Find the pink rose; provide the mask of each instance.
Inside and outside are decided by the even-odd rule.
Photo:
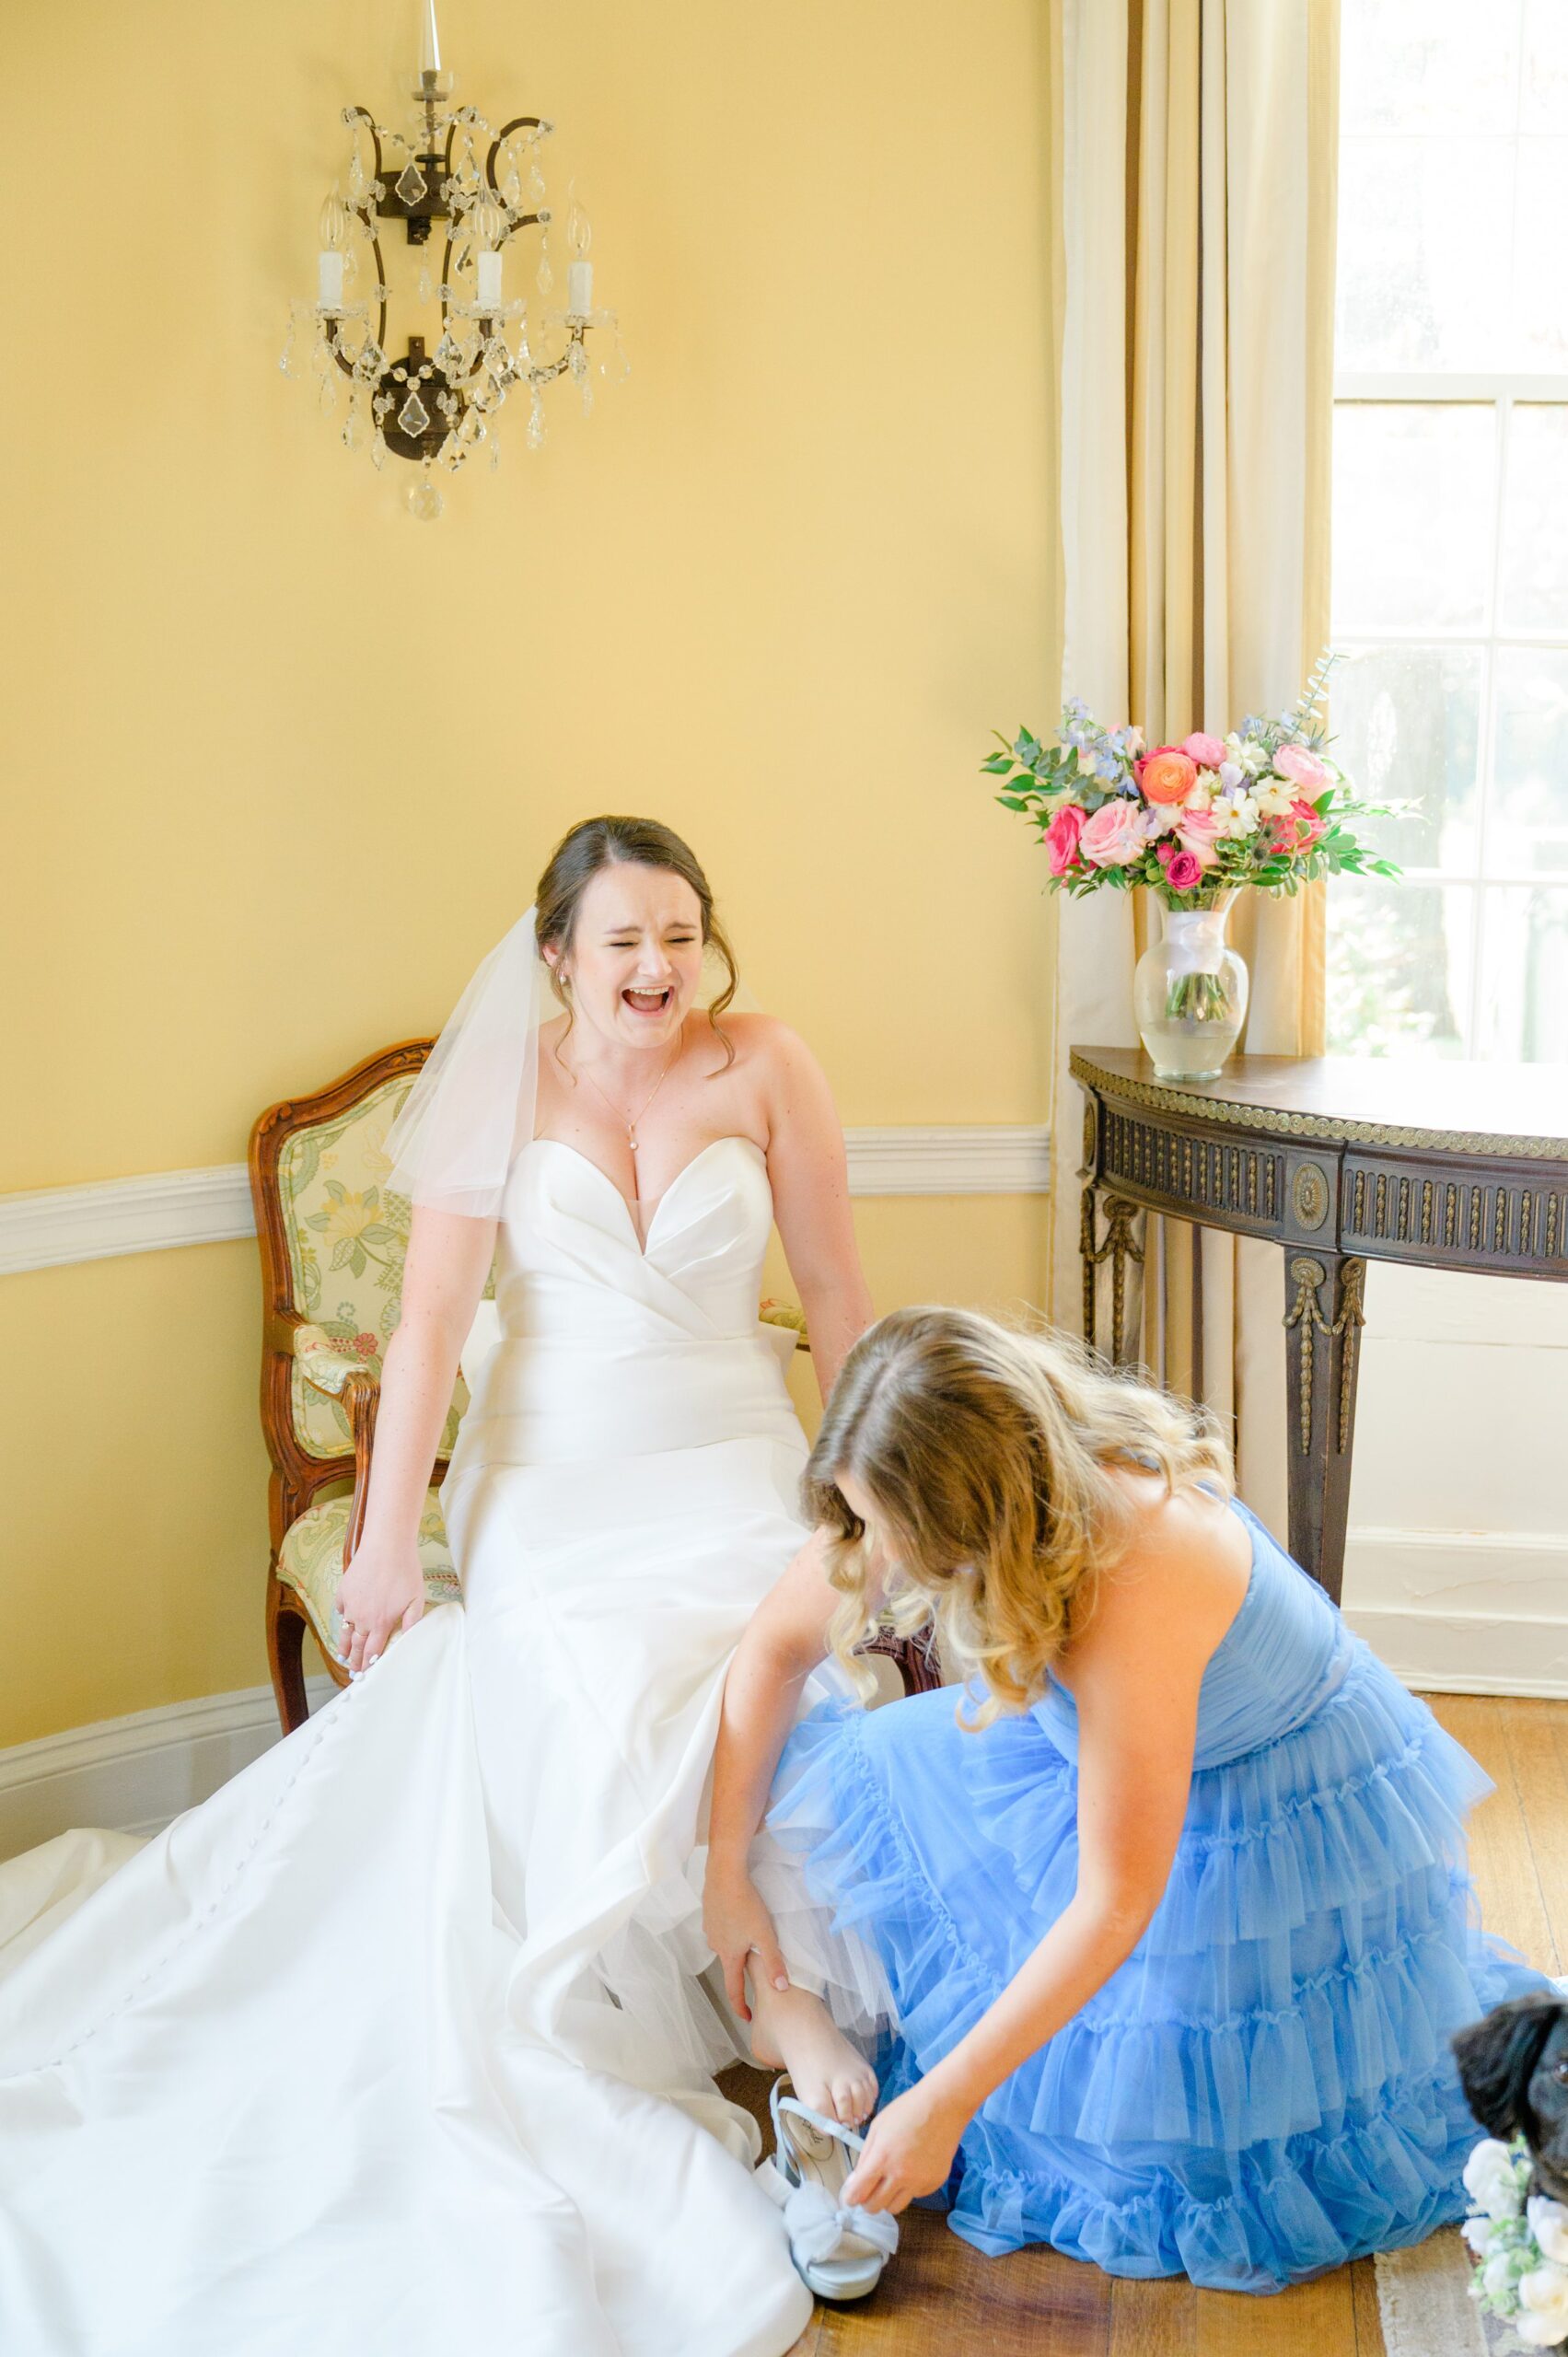
[[[1202,870],[1214,865],[1217,856],[1215,846],[1223,829],[1223,819],[1212,811],[1184,810],[1179,815],[1176,833],[1177,840],[1184,850],[1192,854]]]
[[[1326,830],[1327,822],[1308,801],[1298,798],[1292,801],[1289,813],[1273,819],[1269,829],[1272,848],[1294,855],[1306,854]]]
[[[1202,732],[1195,732],[1184,739],[1180,749],[1201,768],[1217,769],[1226,756],[1223,742],[1211,735]]]
[[[1061,877],[1078,863],[1079,840],[1085,826],[1086,814],[1080,806],[1069,802],[1058,809],[1046,830],[1045,839],[1051,876]]]
[[[1272,766],[1277,773],[1300,788],[1307,796],[1318,794],[1329,782],[1329,772],[1320,759],[1307,747],[1292,742],[1280,747],[1272,756]]]
[[[1198,859],[1189,851],[1176,849],[1174,844],[1161,846],[1159,856],[1165,870],[1165,881],[1172,891],[1184,892],[1194,888],[1202,880],[1203,871]]]
[[[1078,840],[1079,855],[1091,865],[1101,868],[1126,865],[1137,858],[1147,845],[1144,813],[1137,804],[1125,797],[1108,802],[1086,819]]]

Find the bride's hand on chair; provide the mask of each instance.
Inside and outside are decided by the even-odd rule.
[[[363,1539],[340,1580],[335,1600],[343,1634],[341,1659],[354,1677],[381,1655],[394,1633],[411,1627],[422,1617],[424,1607],[424,1579],[416,1545],[389,1546]]]
[[[727,1999],[740,2020],[749,2023],[752,2017],[746,1997],[745,1981],[747,1972],[782,1991],[790,1985],[771,1914],[747,1873],[716,1869],[711,1857],[704,1885],[703,1922],[706,1940],[722,1966]]]

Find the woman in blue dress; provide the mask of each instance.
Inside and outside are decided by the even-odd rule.
[[[1451,2032],[1542,1980],[1480,1928],[1466,1858],[1463,1814],[1489,1788],[1482,1771],[1346,1627],[1335,1607],[1231,1492],[1226,1454],[1208,1417],[1142,1383],[1108,1373],[1059,1337],[1015,1332],[967,1312],[913,1308],[885,1318],[854,1347],[836,1384],[806,1477],[818,1534],[752,1622],[730,1670],[714,1786],[706,1894],[708,1933],[742,2011],[748,1973],[777,1979],[795,1941],[766,1910],[765,1841],[748,1851],[772,1784],[770,1832],[806,1857],[811,1890],[881,1961],[891,1994],[882,2104],[843,2199],[888,2211],[946,2189],[953,2229],[987,2254],[1043,2241],[1116,2273],[1263,2293],[1376,2250],[1414,2242],[1465,2211],[1461,2167],[1477,2137],[1447,2048]],[[829,1702],[791,1729],[800,1684],[830,1644],[845,1657],[889,1607],[907,1629],[928,1618],[968,1684],[873,1711]]]

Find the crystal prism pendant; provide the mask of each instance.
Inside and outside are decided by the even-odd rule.
[[[396,192],[405,205],[413,206],[423,200],[427,192],[427,183],[415,163],[411,159],[395,183]]]
[[[408,510],[417,520],[436,521],[443,512],[445,502],[442,493],[435,483],[426,479],[423,479],[409,489],[407,495]]]
[[[401,432],[412,438],[423,434],[430,424],[429,415],[416,390],[412,390],[398,415],[398,426]]]
[[[444,335],[434,354],[435,366],[449,377],[465,373],[465,356],[461,347],[447,331]]]

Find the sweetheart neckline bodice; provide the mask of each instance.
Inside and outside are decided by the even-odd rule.
[[[655,1228],[668,1200],[683,1182],[718,1146],[733,1144],[747,1146],[766,1166],[766,1155],[754,1140],[741,1133],[727,1133],[709,1141],[683,1164],[656,1200],[645,1234],[639,1234],[632,1204],[611,1177],[592,1157],[567,1141],[541,1135],[530,1140],[517,1158],[541,1146],[552,1146],[564,1152],[598,1178],[621,1204],[634,1246],[640,1258],[647,1259]]]

